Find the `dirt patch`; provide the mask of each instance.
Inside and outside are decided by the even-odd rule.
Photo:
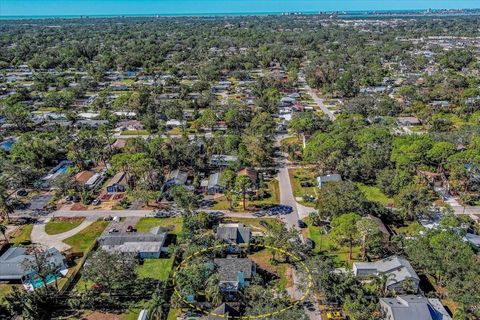
[[[76,203],[72,205],[71,208],[72,211],[82,210],[86,210],[86,206],[82,205],[84,204],[78,203]]]

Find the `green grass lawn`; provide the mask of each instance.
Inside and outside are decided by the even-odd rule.
[[[18,284],[14,284],[0,283],[0,303],[1,305],[4,301],[4,298],[12,291],[13,287],[18,286],[16,287],[20,287],[22,286]]]
[[[150,278],[162,281],[166,281],[168,278],[173,265],[174,258],[172,254],[170,258],[152,259],[145,259],[143,265],[139,265],[136,270],[137,274],[138,274],[139,278]]]
[[[425,230],[425,228],[419,223],[415,221],[405,226],[399,227],[394,229],[397,234],[405,235],[406,236],[416,236],[420,235],[420,232]]]
[[[108,221],[97,221],[92,224],[73,236],[64,240],[63,242],[71,246],[73,252],[86,252],[94,242],[96,238],[100,236],[109,223]]]
[[[248,256],[251,260],[255,262],[259,267],[272,273],[273,273],[279,277],[278,282],[279,286],[283,289],[293,286],[293,282],[292,278],[287,276],[287,270],[292,266],[287,263],[279,263],[275,265],[271,265],[272,254],[270,250],[262,250],[260,251]],[[279,257],[277,254],[277,260]]]
[[[63,220],[59,218],[55,218],[49,221],[45,226],[45,232],[50,235],[60,234],[66,232],[75,228],[79,226],[85,219],[85,217],[79,217],[70,219],[67,220]]]
[[[121,132],[121,135],[127,136],[132,135],[149,135],[149,132],[146,130],[126,130]]]
[[[251,201],[247,199],[246,204],[247,209],[253,206],[278,204],[280,201],[280,197],[279,182],[276,180],[272,180],[267,183],[268,188],[267,193],[268,191],[269,196],[263,199],[259,200],[255,200]],[[240,199],[234,204],[234,208],[231,208],[229,201],[223,196],[215,199],[216,203],[212,207],[211,209],[216,210],[230,210],[239,212],[243,212],[243,201],[244,200]]]
[[[353,262],[360,259],[361,251],[360,246],[354,246],[352,249],[352,256],[353,260],[348,260],[349,250],[348,246],[338,246],[333,239],[331,239],[330,235],[322,233],[320,228],[309,224],[308,229],[308,236],[314,241],[315,245],[314,252],[318,253],[322,252],[332,257],[337,264],[342,267],[347,266],[351,266]]]
[[[167,318],[167,320],[176,320],[177,318],[178,313],[179,315],[180,310],[178,309],[171,308],[169,311]]]
[[[393,204],[394,200],[386,195],[377,187],[373,186],[368,186],[360,183],[356,183],[357,187],[362,191],[367,199],[371,201],[378,202],[384,205],[384,206],[391,205]]]
[[[299,168],[297,169],[288,169],[291,186],[295,197],[302,197],[306,194],[311,196],[316,197],[317,193],[316,180],[316,174],[312,170]],[[304,202],[306,201],[301,200],[300,203],[304,205],[313,207],[315,203]],[[311,185],[311,187],[306,187],[302,186],[302,182]]]
[[[177,235],[181,232],[183,223],[183,219],[181,217],[167,218],[161,218],[147,217],[139,220],[136,226],[137,232],[148,232],[154,227],[172,227],[172,231],[169,232]]]
[[[18,230],[12,235],[11,234],[9,242],[15,245],[18,245],[23,242],[30,241],[30,235],[33,228],[33,224],[27,224],[29,225],[24,225],[20,226]]]

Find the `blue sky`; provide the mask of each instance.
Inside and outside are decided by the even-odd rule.
[[[480,8],[480,0],[343,0],[0,0],[0,16],[88,15],[152,14],[191,14],[214,13],[243,13],[266,12],[301,11],[364,10],[393,10],[439,8]]]

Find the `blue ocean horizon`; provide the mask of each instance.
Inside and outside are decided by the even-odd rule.
[[[245,0],[0,0],[0,19],[52,18],[101,17],[115,17],[119,16],[134,17],[173,16],[216,16],[261,15],[291,13],[315,14],[321,12],[347,12],[352,13],[370,11],[406,11],[436,9],[475,9],[480,8],[480,0],[405,0],[396,2],[381,0]]]

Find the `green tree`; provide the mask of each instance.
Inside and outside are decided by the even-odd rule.
[[[332,228],[330,234],[340,246],[345,242],[349,243],[348,244],[349,250],[349,260],[353,259],[352,258],[352,252],[353,244],[358,241],[359,235],[357,223],[361,218],[358,214],[354,213],[348,213],[332,218],[331,223]]]
[[[241,175],[243,176],[239,176],[236,180],[236,188],[238,191],[242,196],[243,210],[246,210],[246,196],[248,192],[252,187],[252,181],[250,177],[245,175]]]

